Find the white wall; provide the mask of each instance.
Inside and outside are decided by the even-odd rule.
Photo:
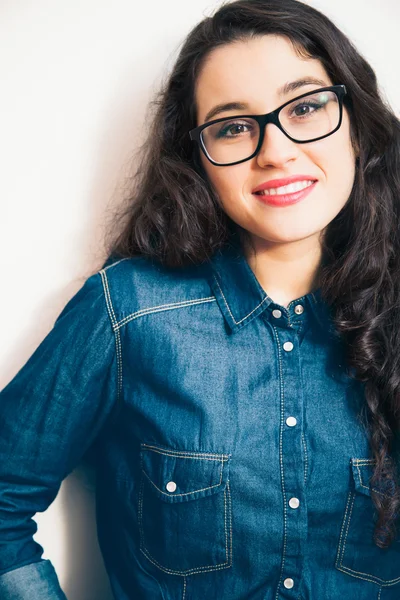
[[[0,0],[0,161],[0,265],[2,276],[2,293],[0,299],[0,389],[12,378],[51,328],[63,306],[82,284],[87,273],[100,266],[104,256],[101,242],[104,218],[107,208],[121,199],[126,179],[132,169],[132,157],[143,136],[142,124],[147,104],[162,77],[172,63],[182,39],[194,24],[213,11],[218,2],[202,0],[175,0],[138,3],[134,0]],[[40,528],[36,538],[45,548],[45,556],[52,560],[69,600],[108,600],[111,596],[96,540],[93,497],[94,483],[91,473],[79,467],[63,483],[57,499],[45,513],[35,516]],[[350,36],[376,70],[383,91],[395,110],[400,115],[400,97],[398,27],[400,20],[400,3],[396,0],[308,0],[310,4],[326,13]]]

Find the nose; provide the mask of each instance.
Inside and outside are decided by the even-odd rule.
[[[294,160],[300,155],[300,146],[288,138],[277,126],[272,123],[268,123],[265,128],[263,143],[258,153],[255,157],[258,165],[265,168],[267,166],[281,166],[291,160]]]

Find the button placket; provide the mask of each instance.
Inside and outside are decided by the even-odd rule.
[[[306,502],[304,496],[304,472],[301,441],[303,417],[303,393],[301,383],[301,363],[299,357],[301,349],[297,332],[302,325],[302,318],[296,320],[295,327],[291,326],[289,313],[288,323],[277,322],[274,328],[282,350],[280,354],[281,362],[282,394],[282,406],[283,420],[281,428],[281,464],[284,484],[283,489],[285,508],[285,552],[283,558],[285,562],[285,568],[280,581],[280,598],[292,598],[294,590],[298,592],[298,585],[301,579],[304,559],[304,546],[307,535],[307,515]],[[298,304],[290,309],[292,316],[304,313],[304,306]]]

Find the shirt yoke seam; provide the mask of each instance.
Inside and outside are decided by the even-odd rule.
[[[104,292],[106,300],[107,308],[113,329],[115,334],[127,323],[140,317],[159,312],[176,309],[208,302],[216,302],[215,296],[186,300],[150,307],[136,311],[128,315],[119,321],[117,320],[111,298],[106,271],[107,270],[115,266],[121,262],[129,259],[127,256],[107,266],[102,268],[99,272],[102,278]],[[121,357],[121,364],[122,362],[122,355]]]
[[[196,305],[205,303],[216,302],[216,298],[213,296],[209,297],[194,299],[172,303],[141,309],[125,317],[120,321],[115,323],[115,328],[119,329],[131,321],[143,316],[149,315],[154,313],[183,308]]]

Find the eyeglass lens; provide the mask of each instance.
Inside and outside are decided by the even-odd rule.
[[[327,135],[338,126],[340,115],[340,106],[337,94],[332,91],[321,91],[323,92],[312,93],[289,104],[282,109],[279,114],[279,120],[284,130],[293,138],[298,141],[307,141]],[[251,156],[256,150],[260,135],[260,128],[257,121],[249,117],[242,118],[229,118],[204,128],[201,133],[202,139],[208,154],[213,161],[221,164],[225,164],[242,160]]]

